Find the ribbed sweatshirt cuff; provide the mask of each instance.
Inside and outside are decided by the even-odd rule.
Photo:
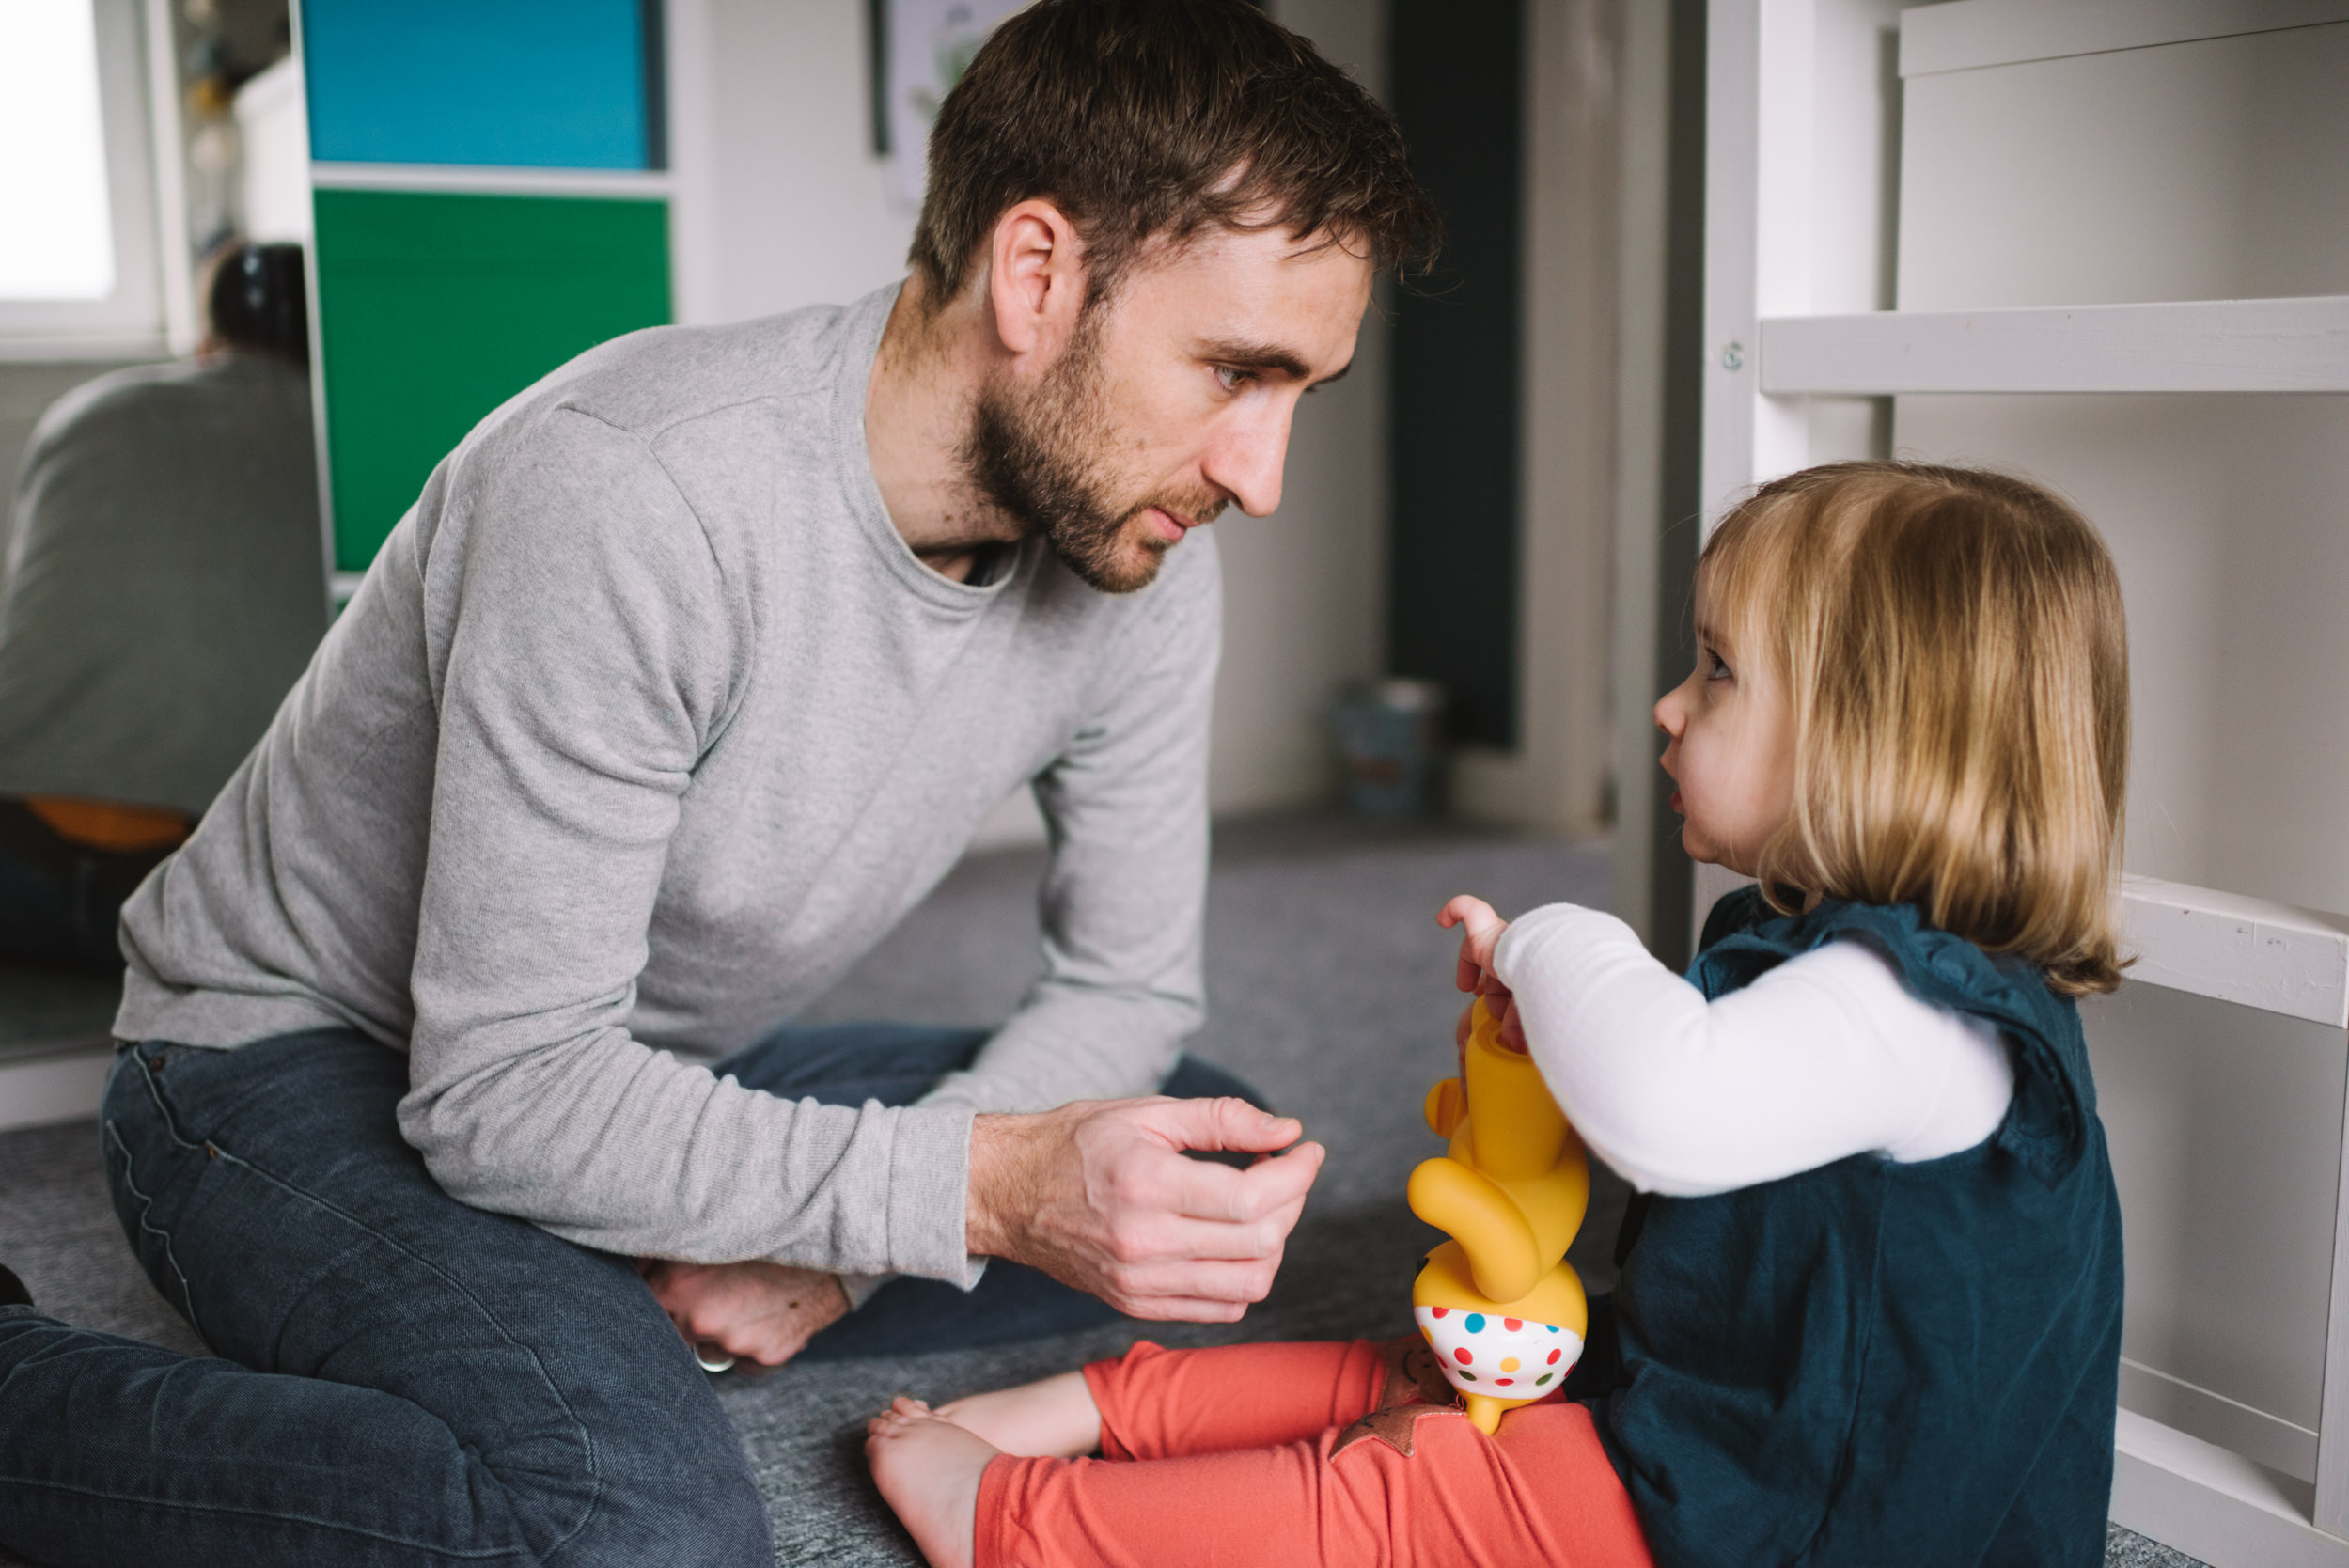
[[[887,1251],[891,1271],[941,1279],[967,1290],[976,1284],[985,1262],[969,1254],[966,1244],[970,1134],[975,1113],[963,1107],[917,1105],[903,1108],[898,1115],[891,1150],[885,1200]]]

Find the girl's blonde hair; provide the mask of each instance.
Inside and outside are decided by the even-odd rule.
[[[1746,651],[1771,660],[1787,691],[1794,728],[1794,810],[1762,851],[1756,870],[1766,897],[1783,911],[1783,887],[1879,903],[1914,903],[1937,927],[2043,968],[2050,988],[2066,995],[2113,990],[2121,977],[2112,900],[2119,865],[2129,740],[2125,621],[2115,568],[2098,534],[2075,509],[2035,485],[1996,472],[1874,461],[1818,466],[1766,485],[1721,523],[1699,566],[1710,611]]]

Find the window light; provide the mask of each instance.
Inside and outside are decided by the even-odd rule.
[[[116,270],[92,0],[0,0],[0,300],[103,300],[115,291]]]

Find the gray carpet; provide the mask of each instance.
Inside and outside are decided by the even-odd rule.
[[[1433,925],[1433,913],[1452,892],[1478,891],[1507,912],[1557,899],[1604,904],[1609,880],[1604,849],[1443,830],[1378,830],[1319,819],[1233,824],[1220,830],[1207,920],[1211,1022],[1194,1048],[1253,1081],[1327,1145],[1331,1157],[1271,1297],[1236,1327],[1121,1326],[1040,1345],[725,1374],[718,1385],[770,1501],[780,1564],[913,1564],[919,1560],[869,1484],[860,1456],[862,1420],[897,1390],[936,1401],[1050,1373],[1119,1350],[1143,1332],[1164,1342],[1392,1335],[1408,1330],[1408,1279],[1434,1235],[1411,1217],[1400,1198],[1409,1168],[1433,1149],[1418,1115],[1423,1090],[1449,1068],[1453,942]],[[1000,1020],[1037,971],[1034,894],[1041,855],[1018,852],[973,857],[811,1014],[817,1020],[886,1017],[958,1024]],[[137,1274],[106,1203],[93,1127],[86,1123],[0,1136],[0,1258],[21,1272],[43,1305],[67,1319],[202,1354],[202,1348]],[[1606,1259],[1622,1191],[1606,1181],[1573,1257],[1594,1290],[1612,1284]],[[2189,1568],[2188,1560],[2118,1530],[2106,1556],[2113,1568]],[[0,1568],[23,1563],[0,1549]]]

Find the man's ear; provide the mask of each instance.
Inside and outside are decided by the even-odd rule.
[[[988,279],[989,306],[1002,347],[1017,357],[1037,354],[1052,360],[1073,334],[1084,301],[1086,285],[1081,244],[1073,224],[1056,205],[1039,197],[1016,203],[998,217],[992,232]]]

